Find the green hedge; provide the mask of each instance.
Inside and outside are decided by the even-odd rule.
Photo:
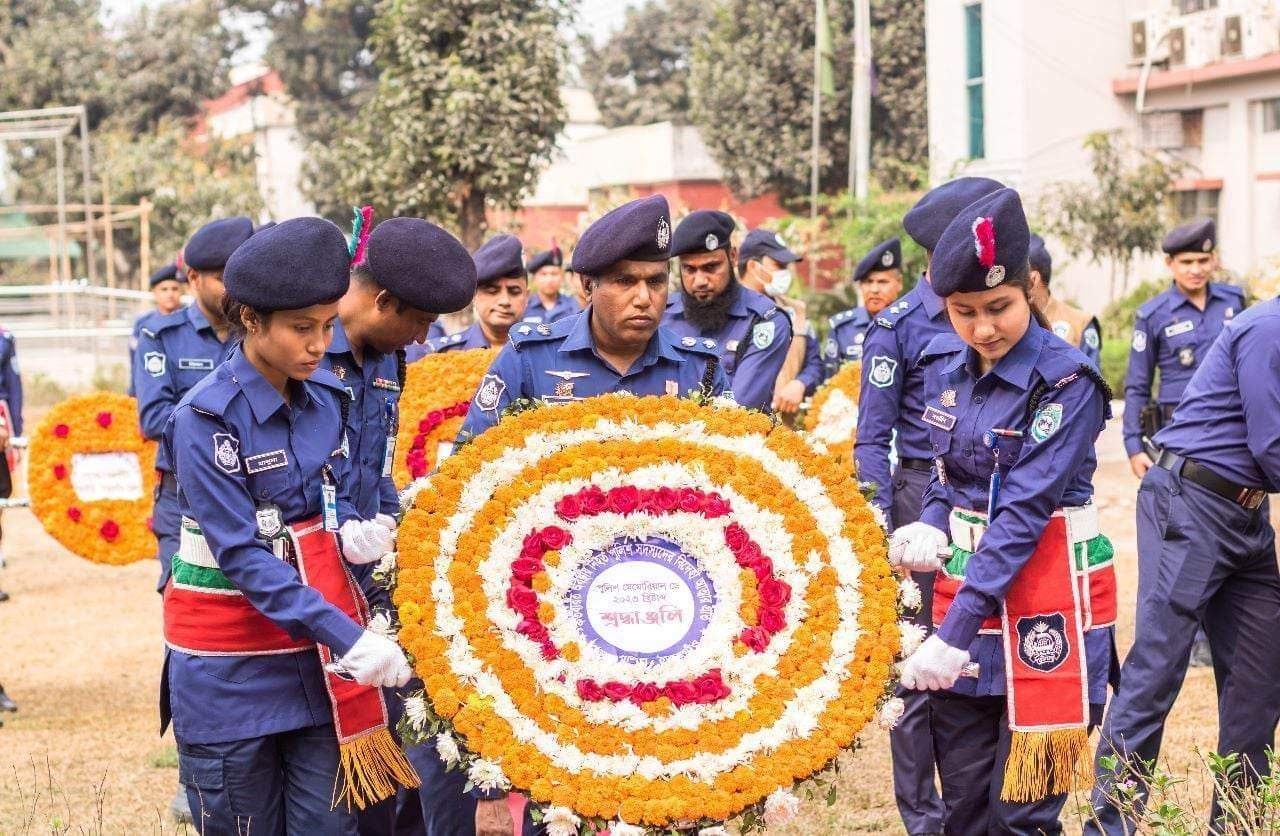
[[[1100,361],[1101,373],[1111,388],[1114,396],[1119,399],[1123,399],[1123,385],[1126,372],[1130,346],[1128,341],[1117,339],[1105,339],[1102,346]]]

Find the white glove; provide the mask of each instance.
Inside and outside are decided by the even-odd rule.
[[[964,671],[966,665],[971,661],[968,649],[957,649],[945,643],[936,634],[931,636],[901,665],[901,682],[904,687],[915,690],[940,690],[952,687]]]
[[[394,517],[383,513],[377,513],[373,521],[386,528],[394,534],[397,530],[398,526]]]
[[[367,686],[396,688],[405,686],[411,677],[411,670],[403,652],[395,642],[366,629],[362,635],[344,656],[327,666],[331,672],[349,674],[357,683]]]
[[[383,524],[374,520],[361,520],[351,519],[342,525],[340,532],[344,556],[350,564],[363,565],[378,561],[390,548],[394,540],[394,533]]]
[[[889,561],[892,566],[899,566],[910,571],[925,572],[941,569],[948,554],[948,535],[936,528],[924,522],[914,522],[895,530],[890,540],[889,551]]]

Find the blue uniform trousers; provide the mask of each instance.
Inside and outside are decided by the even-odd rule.
[[[418,799],[417,790],[412,788],[398,787],[396,795],[357,813],[358,831],[360,836],[424,836],[425,832],[422,824],[420,803]],[[388,725],[396,739],[403,746],[398,733],[399,723],[404,713],[404,696],[414,690],[408,686],[404,690],[383,689],[383,696],[388,712]]]
[[[927,692],[898,688],[898,696],[904,700],[905,711],[890,736],[895,801],[909,835],[942,832],[945,809],[935,784],[935,750],[930,718],[930,704]],[[892,524],[895,529],[919,520],[923,494],[930,480],[930,471],[913,469],[899,466],[893,476]],[[910,619],[932,633],[932,594],[934,573],[911,573],[921,590],[922,606]]]
[[[162,591],[170,577],[172,556],[178,552],[180,537],[181,517],[175,479],[171,473],[161,471],[159,482],[156,489],[152,515],[152,530],[158,542],[157,556],[160,563],[160,574],[157,590]]]
[[[178,743],[180,781],[185,785],[196,832],[209,836],[282,836],[295,834],[349,836],[356,833],[355,815],[344,807],[330,810],[339,760],[338,742],[332,723],[243,740],[209,744]]]
[[[1280,709],[1280,642],[1276,642],[1275,625],[1280,622],[1280,576],[1267,503],[1251,512],[1163,469],[1153,466],[1142,481],[1137,511],[1139,578],[1135,641],[1122,668],[1119,688],[1111,703],[1097,748],[1098,783],[1092,798],[1098,821],[1086,827],[1086,832],[1126,833],[1119,812],[1105,802],[1112,776],[1102,768],[1101,758],[1122,755],[1154,761],[1160,750],[1164,723],[1185,677],[1192,641],[1203,618],[1211,649],[1219,704],[1219,753],[1239,752],[1259,772],[1267,769],[1266,749],[1272,746]]]
[[[421,778],[422,783],[418,793],[421,805],[422,820],[427,836],[474,836],[477,799],[472,793],[464,791],[467,780],[465,772],[457,769],[448,771],[438,755],[433,742],[407,747],[405,752]],[[532,821],[531,808],[526,806],[522,833],[526,836],[536,836],[546,831]]]

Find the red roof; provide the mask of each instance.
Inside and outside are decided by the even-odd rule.
[[[283,92],[285,88],[279,73],[274,69],[268,69],[263,74],[234,86],[218,97],[205,101],[201,109],[205,117],[214,116],[230,111],[242,105],[252,97]]]

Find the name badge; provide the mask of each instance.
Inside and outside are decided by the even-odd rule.
[[[381,474],[383,478],[388,478],[392,476],[394,461],[394,457],[396,446],[396,439],[393,435],[387,437],[384,455],[384,460]]]
[[[400,391],[400,385],[395,381],[382,378],[375,378],[372,382],[373,387],[391,391]]]
[[[247,473],[252,474],[284,467],[288,464],[287,453],[282,449],[246,457],[244,461]]]
[[[325,531],[338,532],[338,523],[336,501],[336,485],[324,483],[321,488],[322,494],[323,521]]]
[[[1192,331],[1195,327],[1195,322],[1190,319],[1167,326],[1164,330],[1164,337],[1171,338]]]
[[[181,370],[211,370],[215,367],[212,359],[204,358],[178,358],[178,368]]]
[[[955,416],[938,409],[932,406],[927,406],[922,416],[925,422],[948,432],[954,429],[957,419]]]

